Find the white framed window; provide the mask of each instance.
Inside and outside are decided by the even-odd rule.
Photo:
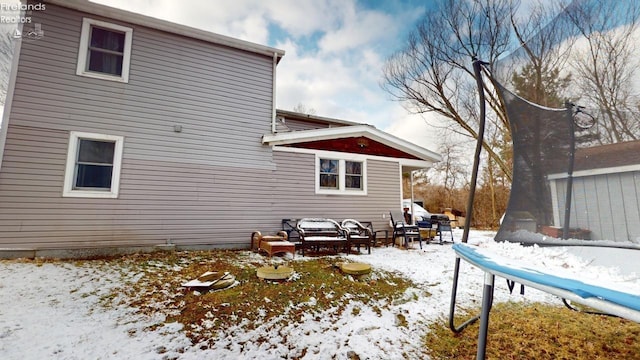
[[[357,161],[349,161],[345,160],[345,189],[352,190],[363,190],[363,179],[364,181],[363,172],[363,162]]]
[[[316,156],[316,193],[321,194],[356,195],[366,195],[367,191],[366,186],[366,159],[344,159],[321,156]]]
[[[319,180],[321,189],[331,189],[335,190],[339,189],[339,173],[340,165],[339,167],[340,160],[321,158],[318,160],[320,161]]]
[[[77,69],[76,74],[78,75],[128,83],[132,38],[132,28],[122,26],[88,18],[84,18],[83,21],[78,56]]]
[[[113,198],[118,197],[124,137],[119,136],[71,131],[70,136],[67,157],[65,174],[63,196],[68,197]]]

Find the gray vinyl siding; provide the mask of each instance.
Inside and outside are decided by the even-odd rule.
[[[127,155],[154,161],[160,153],[165,160],[240,166],[269,168],[270,153],[261,147],[260,138],[270,127],[271,106],[272,59],[145,28],[102,19],[134,28],[129,84],[75,76],[79,36],[82,18],[79,13],[51,6],[47,11],[47,19],[32,19],[42,23],[47,35],[39,41],[23,44],[11,120],[12,125],[34,126],[33,120],[37,117],[37,126],[60,130],[74,130],[125,135],[136,140],[129,144]],[[173,133],[173,125],[183,125],[183,133]]]
[[[274,212],[281,218],[326,217],[338,220],[352,218],[362,221],[372,221],[375,230],[389,229],[388,212],[399,207],[401,197],[400,188],[399,163],[372,159],[367,159],[367,183],[368,191],[366,196],[333,195],[315,194],[315,155],[280,151],[274,151],[274,159],[278,167],[276,185],[274,195]]]
[[[272,58],[91,15],[87,17],[134,28],[129,83],[121,83],[75,75],[82,18],[82,13],[47,4],[47,12],[33,12],[31,21],[41,23],[46,36],[37,41],[23,42],[0,179],[0,248],[67,248],[156,245],[169,239],[176,244],[203,244],[248,246],[251,230],[272,227],[280,222],[271,213],[275,168],[270,147],[261,145],[261,136],[270,131],[272,108]],[[124,147],[119,197],[115,199],[62,198],[66,156],[70,130],[124,136]],[[182,125],[182,133],[173,132],[174,125]]]
[[[276,221],[268,210],[271,205],[272,173],[257,169],[222,168],[217,166],[193,166],[189,164],[161,161],[123,160],[120,197],[115,199],[61,198],[68,135],[63,131],[47,131],[30,128],[15,128],[12,133],[20,136],[9,139],[0,181],[0,237],[3,247],[42,248],[63,248],[109,246],[142,246],[163,243],[168,239],[177,244],[206,244],[246,246],[252,230],[273,226]],[[40,139],[40,147],[47,152],[43,154],[33,151],[27,155],[25,142],[36,142]]]
[[[591,239],[640,242],[640,181],[640,172],[636,171],[579,177],[573,179],[571,218],[570,226],[591,230]],[[558,207],[561,215],[559,219],[563,220],[563,209],[565,208],[566,180],[556,180],[556,185],[558,197]]]

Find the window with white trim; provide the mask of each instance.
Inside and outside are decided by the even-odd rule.
[[[363,190],[363,163],[355,161],[345,161],[345,189]]]
[[[132,37],[133,30],[127,27],[87,18],[83,18],[83,23],[78,54],[77,75],[85,76],[115,81],[128,82]]]
[[[325,194],[366,195],[366,184],[365,161],[348,160],[324,157],[317,157],[316,185],[316,193]]]
[[[339,160],[329,159],[320,159],[320,170],[319,174],[320,188],[325,189],[339,189]]]
[[[67,158],[63,196],[72,197],[118,198],[118,194],[124,138],[120,136],[78,132],[71,132],[70,137]]]

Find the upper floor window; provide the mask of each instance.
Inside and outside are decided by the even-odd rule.
[[[360,161],[324,158],[317,158],[317,182],[316,193],[333,194],[366,195],[366,183],[365,164],[364,160]]]
[[[132,29],[126,27],[87,18],[83,18],[83,23],[80,41],[80,46],[78,54],[77,75],[93,77],[104,79],[124,82],[128,82],[132,37]]]
[[[123,147],[123,137],[119,136],[76,132],[71,132],[68,150],[63,196],[74,197],[91,197],[114,198],[118,196],[121,162]]]

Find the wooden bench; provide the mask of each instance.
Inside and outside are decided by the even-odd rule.
[[[331,219],[321,218],[303,218],[298,221],[296,227],[298,233],[300,237],[300,247],[302,255],[304,256],[304,251],[309,248],[318,250],[322,247],[328,247],[333,249],[337,253],[341,249],[348,247],[348,233],[343,229],[339,223]]]

